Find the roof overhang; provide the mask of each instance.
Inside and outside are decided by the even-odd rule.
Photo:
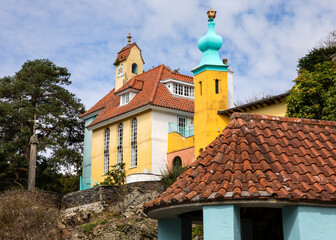
[[[151,104],[147,104],[147,105],[142,106],[133,110],[129,111],[101,122],[86,128],[89,130],[94,130],[105,126],[131,117],[138,114],[149,110],[153,110],[172,113],[179,115],[183,115],[189,117],[193,117],[193,113],[179,110],[162,107],[156,106]]]
[[[189,212],[202,210],[204,206],[223,205],[237,205],[240,207],[257,207],[276,208],[280,208],[292,206],[303,206],[326,207],[336,207],[336,204],[333,202],[326,203],[326,204],[310,202],[295,201],[281,200],[271,198],[263,200],[262,199],[256,200],[228,200],[222,201],[204,202],[200,202],[179,204],[163,207],[158,208],[148,211],[147,215],[151,218],[155,219],[170,218],[175,218],[181,215]]]
[[[130,87],[126,89],[119,92],[116,92],[115,95],[120,96],[127,93],[131,92],[135,93],[139,93],[137,92],[141,91]]]
[[[100,109],[88,114],[78,118],[81,118],[79,119],[85,120],[89,119],[98,115],[104,108],[102,108]]]
[[[171,78],[169,78],[167,79],[159,81],[164,84],[172,82],[172,83],[176,83],[188,86],[194,87],[194,84],[192,83],[190,83],[183,81]]]
[[[271,105],[285,101],[285,99],[289,94],[289,92],[287,92],[285,93],[267,98],[266,98],[253,102],[239,106],[231,108],[224,110],[218,110],[218,112],[217,113],[221,115],[228,115],[228,116],[235,112],[246,112],[250,110],[256,109]]]

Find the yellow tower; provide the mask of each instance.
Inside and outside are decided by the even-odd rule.
[[[195,98],[194,130],[195,138],[195,156],[197,157],[209,143],[215,139],[229,122],[229,117],[217,114],[218,109],[227,109],[232,98],[232,72],[228,71],[228,66],[221,61],[219,54],[219,50],[222,45],[222,37],[216,34],[214,30],[215,24],[214,20],[216,13],[212,8],[207,13],[209,18],[208,23],[208,33],[198,41],[198,46],[202,53],[202,58],[199,66],[192,70],[194,74]]]
[[[143,60],[140,49],[135,42],[131,44],[131,38],[130,32],[128,36],[127,35],[128,41],[128,45],[123,48],[122,48],[120,52],[118,52],[117,58],[114,63],[114,64],[116,68],[115,75],[115,89],[116,91],[125,84],[128,80],[137,75],[143,73],[143,64],[145,63]]]

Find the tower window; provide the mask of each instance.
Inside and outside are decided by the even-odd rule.
[[[199,82],[200,90],[200,94],[202,97],[202,81]]]
[[[117,138],[117,164],[121,163],[123,160],[123,125],[121,122],[118,127]]]
[[[137,74],[138,72],[138,67],[136,63],[133,63],[132,66],[132,73]]]
[[[110,129],[108,128],[105,129],[104,138],[104,165],[103,174],[106,174],[109,170],[109,147],[110,133]]]
[[[217,79],[215,79],[215,93],[218,94],[219,92],[219,80]]]
[[[135,117],[132,121],[131,126],[131,167],[136,167],[137,165],[137,120]]]

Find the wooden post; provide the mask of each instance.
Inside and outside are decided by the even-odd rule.
[[[34,125],[33,134],[30,139],[30,161],[29,165],[28,182],[28,189],[29,191],[33,191],[35,190],[35,186],[36,168],[36,162],[37,150],[38,138],[35,134],[36,128],[36,116],[34,116]]]

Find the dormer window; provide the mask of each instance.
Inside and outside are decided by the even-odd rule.
[[[136,96],[136,92],[132,92],[128,91],[129,92],[124,92],[118,96],[120,96],[120,106],[126,105],[127,104]]]
[[[173,95],[194,99],[194,85],[191,83],[181,81],[173,79],[167,79],[163,81],[162,82]]]
[[[129,93],[124,93],[126,94],[121,95],[121,105],[125,105],[125,104],[129,103],[130,100]]]
[[[186,97],[194,98],[194,87],[184,85],[176,83],[173,83],[173,94]]]

